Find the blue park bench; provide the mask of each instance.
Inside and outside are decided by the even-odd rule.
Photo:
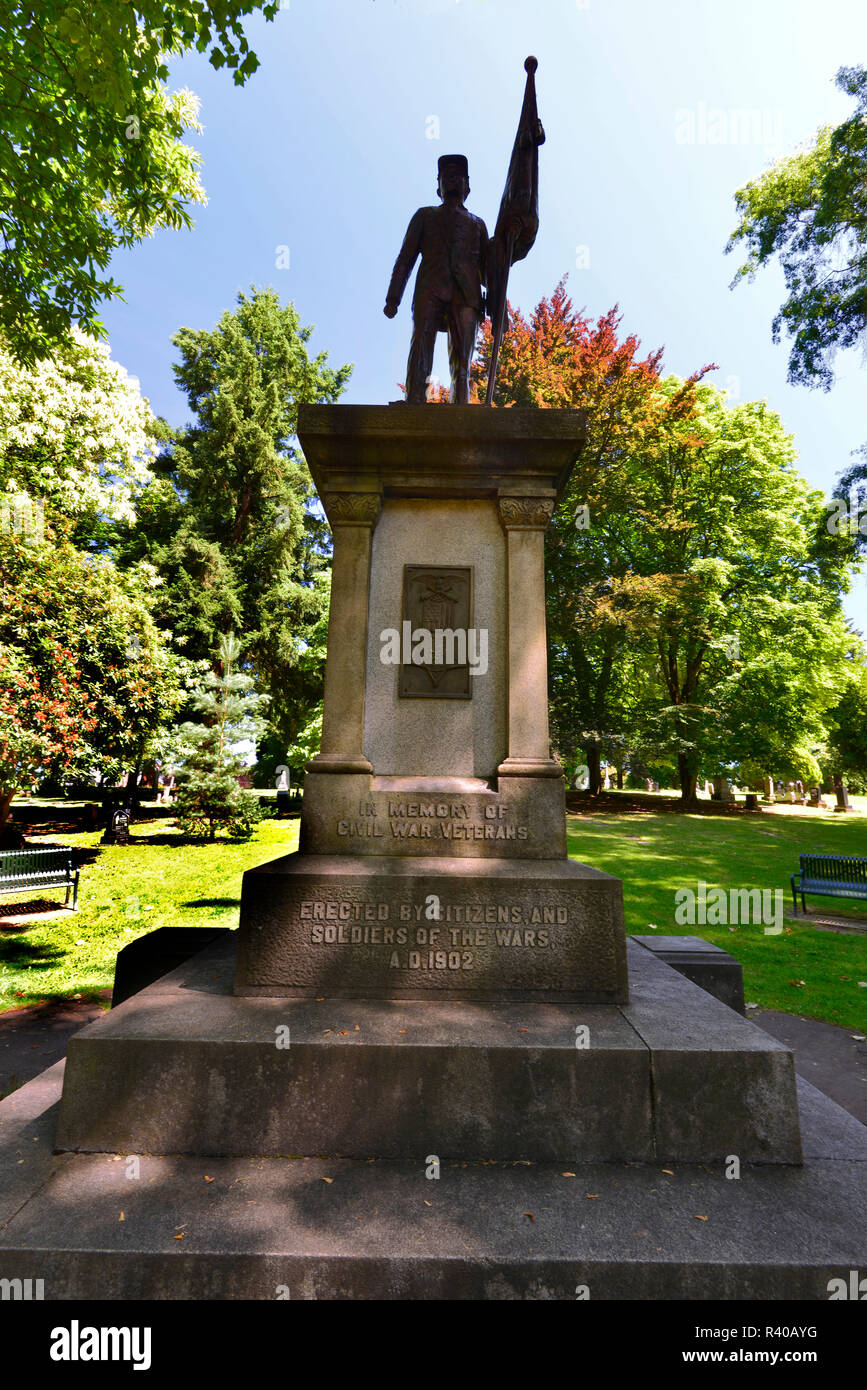
[[[801,894],[803,910],[806,914],[805,894],[862,899],[867,901],[867,858],[802,855],[800,857],[800,871],[791,875],[795,917],[797,914],[797,894]]]
[[[66,889],[65,904],[69,905],[70,889],[73,893],[73,911],[77,908],[79,869],[74,867],[72,850],[62,848],[48,849],[0,851],[0,894],[15,893],[28,893],[32,890],[62,887]]]

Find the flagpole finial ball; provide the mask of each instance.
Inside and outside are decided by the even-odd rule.
[[[534,74],[538,67],[538,61],[536,57],[532,56],[528,56],[525,61],[524,67],[528,74]]]

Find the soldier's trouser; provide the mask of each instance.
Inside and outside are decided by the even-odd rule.
[[[407,368],[406,401],[413,404],[424,403],[432,371],[436,338],[444,317],[447,324],[452,403],[467,404],[469,400],[469,370],[480,322],[480,312],[462,301],[445,303],[434,300],[418,306],[414,316],[412,337]]]

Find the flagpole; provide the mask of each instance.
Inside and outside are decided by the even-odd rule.
[[[509,232],[505,250],[505,269],[503,279],[502,292],[498,306],[497,321],[493,326],[493,337],[488,380],[485,399],[485,406],[492,406],[500,350],[504,333],[507,308],[507,294],[508,280],[514,242],[514,232]]]

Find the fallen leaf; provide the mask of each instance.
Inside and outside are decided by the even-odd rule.
[[[561,1176],[569,1178],[573,1178],[577,1175],[573,1172],[567,1172],[562,1172]]]
[[[354,1027],[354,1031],[360,1031],[360,1029],[359,1025],[355,1025]]]
[[[175,1241],[176,1240],[181,1240],[185,1237],[183,1233],[174,1236]]]
[[[694,1214],[695,1218],[699,1220],[705,1221],[708,1219],[706,1215]]]
[[[316,1002],[324,1002],[324,996],[322,997],[318,997],[316,998]]]
[[[853,1040],[862,1041],[867,1040],[867,1036],[863,1035],[851,1035]]]
[[[523,1214],[532,1222],[534,1222],[535,1218],[534,1214],[526,1210]]]
[[[123,1211],[121,1211],[119,1215],[118,1221],[121,1222],[125,1221],[125,1215]]]
[[[206,1175],[204,1175],[204,1181],[208,1182],[209,1183],[214,1181],[214,1178],[210,1176]]]
[[[333,1178],[323,1176],[321,1179],[324,1182],[328,1184],[332,1184],[334,1180]]]
[[[404,1034],[408,1031],[404,1028],[398,1030],[399,1034]]]
[[[749,1010],[753,1010],[759,1007],[758,1003],[754,1002],[750,1002],[745,1004],[745,1009]]]
[[[529,1031],[528,1028],[524,1027],[520,1027],[516,1030],[519,1032],[525,1032]]]
[[[348,1035],[348,1030],[341,1030],[341,1035],[344,1036]]]
[[[674,1170],[666,1169],[668,1168],[663,1168],[661,1171],[664,1173],[671,1175],[674,1175]]]
[[[598,1199],[599,1195],[597,1192],[597,1194],[585,1193],[585,1198],[592,1200]]]
[[[423,1199],[425,1205],[429,1207],[433,1204],[429,1201],[425,1199]]]

